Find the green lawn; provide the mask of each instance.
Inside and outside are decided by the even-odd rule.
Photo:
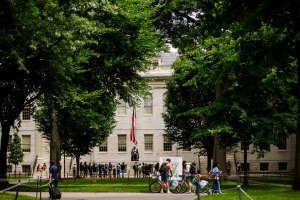
[[[75,179],[65,180],[59,180],[58,185],[62,192],[148,192],[149,178],[129,178],[131,179],[123,178],[118,178],[116,179],[95,179],[97,180],[89,179],[81,179],[73,180]],[[32,182],[24,185],[19,189],[25,191],[36,191],[36,183]],[[42,182],[43,187],[43,191],[47,191],[48,187],[46,186],[47,182]],[[154,181],[151,178],[150,181]]]
[[[134,179],[134,178],[127,179],[127,178],[121,179],[100,179],[94,180],[90,179],[66,180],[59,180],[59,187],[62,192],[126,192],[130,192],[134,193],[141,192],[145,193],[149,192],[148,186],[149,182],[148,178],[143,179],[141,178]],[[251,183],[249,187],[245,189],[246,193],[250,196],[255,200],[293,200],[300,199],[300,192],[296,192],[292,191],[291,187],[286,187],[272,186],[268,184],[263,184]],[[221,185],[222,191],[226,194],[218,195],[210,195],[202,196],[201,199],[210,200],[239,200],[239,196],[236,187],[237,186],[236,182],[227,181],[223,181]],[[36,192],[36,183],[32,182],[31,183],[25,184],[20,187],[20,191],[29,191]],[[45,193],[48,189],[46,185],[48,182],[43,182],[42,185],[44,185],[43,190]],[[243,199],[249,199],[245,194],[241,193]],[[4,197],[0,199],[14,199],[12,198]],[[27,198],[25,200],[30,200],[33,198]],[[25,198],[20,198],[18,199],[22,200]],[[154,181],[151,178],[150,181]]]
[[[291,185],[293,180],[291,177],[283,177],[267,176],[264,176],[260,177],[251,177],[249,181],[251,182],[252,181],[258,181],[262,183],[272,183],[284,185]]]
[[[15,194],[0,194],[0,199],[3,200],[15,200]],[[21,195],[19,195],[18,198],[18,200],[34,200],[37,198],[25,196]]]
[[[287,188],[288,187],[281,187],[268,185],[258,184],[251,184],[248,188],[244,190],[249,196],[255,200],[299,200],[300,198],[300,192],[295,192],[291,190],[291,187]],[[227,186],[232,185],[228,183],[223,183],[222,187],[222,191],[226,194],[218,195],[210,195],[201,197],[201,199],[210,200],[239,200],[239,195],[237,189],[233,189]],[[242,199],[249,199],[245,194],[241,192]]]

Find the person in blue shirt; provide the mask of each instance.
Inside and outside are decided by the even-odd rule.
[[[53,160],[50,161],[49,174],[49,184],[50,188],[49,186],[49,193],[51,198],[51,188],[52,186],[57,187],[58,183],[58,173],[59,175],[58,167],[55,165]]]
[[[209,174],[209,176],[213,179],[213,183],[212,188],[216,194],[217,193],[222,194],[220,186],[220,174],[223,172],[219,170],[219,165],[218,163],[214,163],[213,166],[213,168]]]

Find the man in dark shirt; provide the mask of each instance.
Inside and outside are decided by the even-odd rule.
[[[51,198],[51,188],[52,186],[57,187],[58,183],[58,167],[55,165],[53,160],[50,161],[49,174],[49,193]]]

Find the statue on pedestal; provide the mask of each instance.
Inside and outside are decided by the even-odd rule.
[[[134,148],[131,150],[131,161],[139,161],[139,153],[137,148],[136,147],[132,147]]]

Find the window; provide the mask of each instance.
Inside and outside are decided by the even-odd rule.
[[[172,144],[170,140],[167,136],[168,135],[163,135],[163,151],[172,151]]]
[[[118,151],[121,152],[126,152],[126,135],[118,135]]]
[[[241,151],[243,151],[245,147],[245,145],[243,141],[241,143]],[[249,145],[247,145],[246,148],[247,152],[249,149]]]
[[[30,107],[24,107],[23,111],[22,112],[22,120],[30,120],[31,118],[31,111]]]
[[[108,150],[108,143],[106,138],[104,142],[103,140],[103,142],[100,146],[99,144],[99,152],[107,152]]]
[[[160,64],[161,63],[159,59],[153,59],[151,62],[150,66],[149,67],[150,70],[153,70],[157,68]]]
[[[285,162],[280,162],[279,161],[278,166],[279,171],[286,171],[287,169],[287,163]]]
[[[145,134],[144,136],[145,150],[146,151],[153,151],[153,134]]]
[[[287,146],[287,140],[285,135],[281,134],[279,136],[279,141],[278,145],[277,145],[279,150],[286,150]]]
[[[260,171],[268,171],[269,165],[269,163],[260,163]]]
[[[23,152],[31,152],[31,136],[29,135],[22,135],[22,144]]]
[[[22,165],[22,173],[28,173],[28,175],[31,171],[31,166],[29,165]]]
[[[9,135],[9,139],[7,148],[7,152],[10,152],[10,148],[12,141],[12,135]]]
[[[158,67],[159,65],[159,60],[155,59],[153,60],[152,61],[152,66],[154,67]]]
[[[152,95],[147,95],[144,99],[144,113],[147,114],[152,114],[153,112],[153,104]]]
[[[12,165],[7,165],[7,173],[12,173]]]
[[[117,113],[119,115],[126,115],[126,103],[122,100],[120,100],[118,104]]]

